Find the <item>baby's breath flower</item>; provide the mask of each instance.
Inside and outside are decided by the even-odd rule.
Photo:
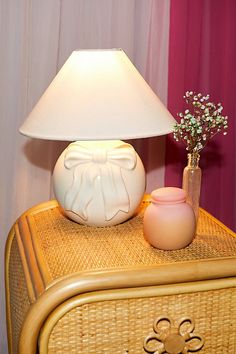
[[[222,116],[223,107],[221,103],[215,104],[209,101],[210,96],[208,95],[203,96],[201,93],[195,93],[192,91],[187,91],[183,97],[188,105],[189,105],[189,109],[187,109],[182,113],[178,113],[178,115],[181,119],[180,118],[180,123],[176,123],[173,134],[175,141],[184,141],[187,145],[186,149],[190,152],[198,152],[202,150],[208,141],[216,134],[220,132],[224,129],[223,135],[227,134],[226,130],[228,126],[227,116]]]

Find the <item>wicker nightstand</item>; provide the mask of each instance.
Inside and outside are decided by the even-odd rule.
[[[6,246],[6,285],[8,332],[10,353],[35,354],[38,348],[40,353],[125,354],[154,353],[159,347],[159,352],[187,353],[188,346],[192,345],[198,352],[212,354],[236,353],[236,235],[201,209],[197,235],[191,245],[184,249],[176,251],[161,251],[153,248],[144,240],[142,232],[142,222],[143,212],[147,202],[143,203],[137,216],[121,225],[108,228],[93,228],[76,224],[65,217],[54,200],[31,209],[22,216],[13,227]],[[192,338],[196,332],[197,338]]]

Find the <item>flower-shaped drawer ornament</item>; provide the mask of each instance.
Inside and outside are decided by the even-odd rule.
[[[155,354],[160,354],[164,353],[171,354],[183,354],[200,351],[204,344],[204,339],[198,334],[194,333],[195,325],[194,320],[188,317],[183,317],[176,321],[168,316],[161,316],[154,319],[153,330],[154,332],[148,335],[144,340],[143,346],[146,353]]]

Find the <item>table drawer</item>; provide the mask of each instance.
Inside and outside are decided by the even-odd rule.
[[[159,331],[164,343],[171,333],[177,333],[178,322],[182,319],[186,319],[181,328],[182,334],[189,329],[191,321],[195,326],[190,335],[199,335],[205,343],[201,347],[199,339],[192,339],[185,342],[184,349],[192,345],[192,349],[200,347],[198,352],[220,354],[225,353],[232,354],[236,353],[236,288],[232,286],[236,279],[221,280],[180,284],[169,286],[103,291],[85,294],[72,298],[55,309],[48,318],[41,332],[40,341],[40,354],[69,353],[95,354],[114,353],[121,354],[154,353],[158,346],[160,350],[163,346],[162,341],[152,340],[145,345],[148,352],[144,350],[144,340],[150,335],[155,335],[153,327],[154,321],[158,318],[163,318],[158,325]],[[163,319],[168,317],[171,322],[171,329],[167,329],[168,322]]]

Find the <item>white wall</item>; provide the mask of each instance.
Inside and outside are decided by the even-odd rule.
[[[7,354],[7,345],[5,324],[4,281],[4,250],[5,242],[10,226],[21,213],[28,208],[40,202],[50,199],[51,193],[51,174],[54,163],[64,145],[59,143],[28,139],[18,134],[18,129],[28,113],[72,51],[79,48],[110,48],[119,47],[125,50],[128,55],[144,76],[146,75],[161,98],[165,101],[167,91],[168,24],[169,0],[24,0],[0,0],[0,148],[0,228],[1,232],[0,257],[1,264],[0,280],[1,284],[0,297],[0,354]],[[164,177],[164,139],[137,141],[136,146],[143,158],[148,174],[148,190],[163,185]],[[160,31],[150,36],[150,28],[153,17],[160,19]],[[150,47],[156,44],[160,50],[160,58],[153,58]],[[162,79],[156,83],[150,80],[158,69]]]

